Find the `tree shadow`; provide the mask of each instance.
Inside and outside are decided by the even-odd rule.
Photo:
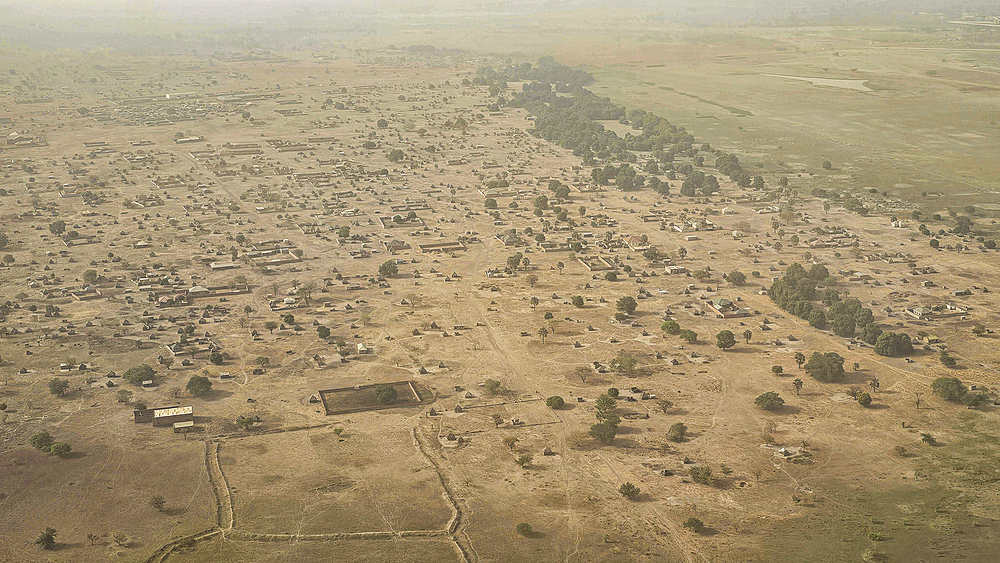
[[[162,513],[169,516],[179,516],[184,514],[188,512],[188,508],[179,506],[177,507],[168,507],[163,509]]]
[[[225,390],[216,389],[212,389],[211,391],[197,398],[206,401],[213,402],[221,400],[229,397],[233,395],[233,392]]]
[[[71,451],[71,452],[61,457],[61,459],[68,459],[66,460],[75,459],[79,459],[85,457],[90,454],[85,452],[75,451]]]

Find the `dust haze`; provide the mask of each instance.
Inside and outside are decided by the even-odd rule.
[[[684,563],[744,561],[848,562],[993,561],[999,544],[1000,260],[1000,11],[995,2],[946,0],[496,1],[147,0],[0,2],[0,562]]]

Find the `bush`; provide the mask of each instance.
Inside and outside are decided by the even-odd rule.
[[[638,497],[640,493],[640,489],[636,486],[630,482],[626,482],[619,487],[619,493],[624,497],[630,500],[634,500]]]
[[[589,432],[589,435],[602,444],[612,444],[617,433],[617,424],[615,424],[609,420],[592,425]]]
[[[699,519],[695,517],[689,517],[683,524],[684,528],[700,534],[704,531],[705,527],[704,523]]]
[[[678,335],[681,339],[690,344],[694,344],[698,339],[698,334],[691,330],[686,329],[680,331]]]
[[[707,466],[702,467],[692,467],[689,473],[693,481],[697,483],[708,485],[714,484],[714,479],[711,468]]]
[[[531,525],[527,523],[522,522],[517,524],[515,528],[517,533],[525,537],[531,537],[534,533],[533,529]]]
[[[859,404],[864,407],[870,406],[872,402],[872,398],[870,394],[866,392],[862,392],[857,395],[856,399]]]
[[[898,445],[893,448],[893,452],[896,456],[901,457],[905,456],[906,452],[906,448],[904,446]]]
[[[779,409],[784,403],[784,401],[777,392],[772,391],[763,393],[756,398],[754,402],[756,405],[766,410],[773,411]]]
[[[617,398],[620,394],[620,393],[619,389],[612,387],[607,390],[607,395],[612,398]]]
[[[394,276],[398,274],[398,267],[395,260],[387,260],[380,265],[378,271],[380,277],[386,278]]]
[[[70,445],[64,442],[56,442],[51,445],[50,450],[51,453],[60,457],[64,457],[70,453],[72,449]]]
[[[585,302],[583,297],[579,295],[573,296],[571,301],[574,307],[581,308],[583,307]]]
[[[560,396],[551,396],[546,399],[546,404],[549,408],[554,409],[561,409],[564,405],[564,399]]]

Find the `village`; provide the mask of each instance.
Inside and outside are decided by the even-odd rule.
[[[334,60],[293,55],[262,59],[127,59],[97,69],[72,60],[30,91],[13,87],[25,68],[0,78],[3,323],[0,332],[3,552],[16,561],[44,561],[29,540],[52,526],[66,561],[212,561],[225,541],[245,547],[300,541],[312,556],[332,561],[655,561],[714,552],[714,560],[769,560],[754,529],[823,510],[835,480],[872,479],[896,488],[924,479],[907,452],[929,449],[927,435],[948,442],[950,416],[992,416],[997,403],[998,255],[994,240],[967,227],[997,232],[986,209],[928,211],[864,188],[839,200],[812,195],[825,185],[819,161],[793,171],[751,166],[752,156],[697,141],[665,157],[635,149],[629,164],[662,189],[628,189],[620,175],[601,182],[595,165],[535,132],[537,115],[513,102],[533,81],[484,82],[482,68],[504,65],[490,58],[445,65],[399,51],[407,66],[381,67],[343,54]],[[755,178],[743,183],[720,171],[734,153]],[[719,188],[682,196],[686,179],[716,177]],[[937,392],[940,378],[953,379],[976,400]],[[61,90],[68,67],[95,79]],[[830,378],[814,355],[840,358]],[[844,534],[869,534],[863,517]],[[693,517],[714,532],[691,534]],[[624,132],[628,126],[604,119],[606,129]],[[853,307],[847,329],[838,308]]]

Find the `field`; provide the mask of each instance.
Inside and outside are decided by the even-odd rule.
[[[1000,537],[997,296],[998,110],[1000,40],[988,32],[919,18],[905,26],[690,27],[631,12],[578,10],[507,19],[470,11],[434,18],[385,16],[378,33],[331,32],[316,44],[275,41],[275,48],[202,52],[206,44],[162,54],[0,47],[0,203],[0,374],[0,561],[218,562],[255,561],[599,562],[708,561],[991,561]],[[599,125],[623,140],[646,134],[638,108],[667,118],[677,138],[654,150],[590,151],[530,102],[532,79],[487,80],[482,66],[508,73],[507,59],[544,74],[543,54],[592,75],[586,86],[622,116],[572,121],[578,129]],[[191,431],[133,422],[134,409],[191,405]],[[840,372],[830,376],[813,354],[839,357]],[[552,99],[574,104],[584,93],[559,86]],[[374,394],[380,384],[392,384],[398,396],[382,404]],[[623,160],[648,183],[629,190]],[[719,187],[681,194],[709,174]],[[49,526],[58,532],[50,546],[34,543]]]

